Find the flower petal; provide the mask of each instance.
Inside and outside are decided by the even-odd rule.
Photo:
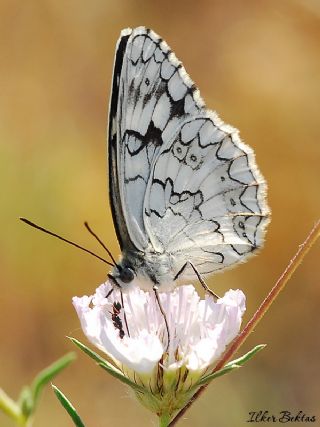
[[[223,353],[226,347],[236,336],[240,329],[242,316],[245,309],[245,295],[239,290],[235,291],[231,290],[226,293],[224,297],[215,302],[213,298],[208,296],[205,300],[200,302],[199,309],[199,322],[202,326],[199,340],[190,346],[189,353],[187,357],[186,365],[188,369],[194,371],[199,370],[203,370],[214,363]]]
[[[125,336],[122,340],[119,335],[119,331],[115,327],[108,311],[107,302],[104,297],[107,293],[108,289],[105,285],[101,285],[97,290],[95,295],[91,297],[85,296],[81,298],[73,297],[73,304],[79,317],[83,331],[87,337],[94,345],[107,354],[119,365],[123,364],[129,368],[139,373],[147,373],[153,370],[163,354],[163,347],[157,335],[148,333],[146,329],[141,330],[139,334],[133,338]],[[92,302],[93,306],[89,307]]]

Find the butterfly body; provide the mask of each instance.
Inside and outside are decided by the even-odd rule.
[[[166,253],[154,253],[148,252],[144,253],[138,252],[128,252],[123,254],[123,256],[121,260],[112,272],[112,276],[115,278],[122,289],[126,289],[129,282],[122,280],[123,272],[128,270],[132,271],[134,275],[133,278],[137,280],[141,289],[148,290],[152,289],[154,286],[158,286],[161,291],[166,291],[170,290],[174,287],[175,277],[175,266],[176,264],[174,255]]]
[[[206,108],[198,90],[179,61],[166,43],[151,30],[141,27],[122,31],[116,50],[109,118],[109,183],[112,214],[123,257],[112,273],[123,289],[136,277],[141,288],[150,289],[156,284],[160,291],[175,286],[178,278],[193,279],[195,275],[191,263],[202,276],[231,267],[245,260],[262,245],[269,214],[269,209],[265,200],[266,184],[256,165],[253,150],[240,140],[237,130],[223,123],[214,112]]]

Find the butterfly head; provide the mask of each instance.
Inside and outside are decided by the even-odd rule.
[[[124,289],[134,280],[136,275],[134,269],[130,263],[121,259],[120,263],[116,263],[112,272],[112,274],[108,274],[108,276],[118,288]]]
[[[131,267],[121,267],[121,268],[119,271],[119,278],[123,283],[127,284],[133,281],[135,276],[134,271]]]

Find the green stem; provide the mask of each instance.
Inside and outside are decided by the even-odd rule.
[[[25,421],[21,423],[23,424],[19,424],[23,427],[32,427],[33,423],[33,416],[28,417],[30,418],[23,420]]]
[[[286,268],[273,287],[270,292],[263,301],[253,316],[242,331],[235,339],[227,351],[217,364],[212,373],[212,374],[220,370],[239,348],[247,338],[270,307],[287,283],[306,255],[319,237],[320,235],[320,220],[318,220],[304,242],[300,245],[298,250],[294,256],[290,261]],[[188,403],[176,416],[167,427],[173,427],[182,417],[187,410],[202,393],[206,389],[207,385],[204,385],[199,389]]]
[[[8,396],[3,389],[0,389],[0,409],[19,425],[25,427],[31,427],[31,422],[29,422],[23,414],[19,405]]]
[[[159,416],[159,427],[168,427],[171,419],[171,415],[170,417],[169,414],[163,414]]]

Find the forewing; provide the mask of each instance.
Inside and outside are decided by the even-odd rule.
[[[162,148],[168,145],[184,121],[201,111],[203,103],[197,90],[180,63],[165,42],[151,30],[140,27],[133,30],[123,30],[117,46],[113,82],[113,90],[110,107],[109,128],[109,154],[110,188],[113,216],[121,248],[134,248],[145,251],[151,244],[145,228],[143,209],[147,187],[155,161]],[[152,233],[155,241],[157,233]]]
[[[162,147],[150,177],[145,204],[145,220],[146,228],[153,246],[159,253],[166,252],[172,254],[174,261],[173,274],[176,274],[187,261],[191,261],[200,273],[207,274],[231,266],[237,262],[242,261],[262,244],[269,211],[265,200],[266,184],[257,168],[252,150],[241,141],[236,130],[224,124],[213,112],[207,111],[186,120],[175,134],[170,143]],[[186,272],[192,273],[190,268]]]

